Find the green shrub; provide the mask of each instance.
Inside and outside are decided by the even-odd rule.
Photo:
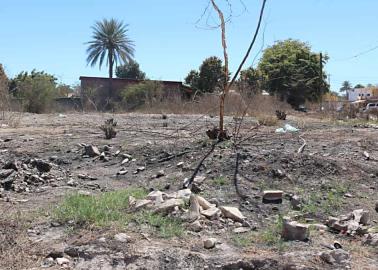
[[[163,88],[160,82],[152,81],[144,81],[146,82],[139,83],[128,87],[122,91],[121,95],[123,104],[125,105],[127,109],[133,109],[141,106],[145,104],[150,104],[155,101],[159,101],[161,98],[163,92]]]

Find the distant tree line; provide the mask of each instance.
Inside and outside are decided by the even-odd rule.
[[[261,58],[256,68],[250,67],[242,71],[239,77],[237,84],[238,88],[253,94],[255,94],[264,90],[286,101],[294,107],[304,103],[306,101],[318,101],[323,94],[329,92],[329,87],[326,74],[322,68],[328,61],[328,56],[324,55],[320,59],[320,54],[312,51],[309,44],[297,40],[287,39],[289,40],[279,41],[264,50]],[[185,83],[202,93],[213,92],[228,79],[230,74],[224,74],[222,62],[219,58],[213,56],[204,60],[198,70],[191,70],[185,79]]]

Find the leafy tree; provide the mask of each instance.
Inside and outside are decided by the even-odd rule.
[[[240,72],[240,76],[238,81],[239,89],[240,89],[247,92],[247,94],[254,94],[260,91],[261,91],[261,73],[259,70],[252,68],[254,67],[250,67]]]
[[[145,80],[146,78],[146,74],[140,70],[139,64],[135,61],[129,61],[129,63],[117,67],[116,70],[116,76],[119,78],[133,79],[140,80]]]
[[[57,91],[57,95],[61,97],[68,97],[70,93],[71,94],[74,93],[74,89],[69,85],[65,84],[59,84],[56,89]]]
[[[348,90],[352,89],[351,83],[349,81],[345,81],[342,83],[342,87],[340,88],[340,92],[346,92]]]
[[[365,88],[365,86],[361,84],[357,84],[353,87],[356,88]]]
[[[153,81],[147,80],[147,81],[130,86],[123,90],[121,94],[122,98],[122,102],[125,104],[128,109],[132,109],[147,103],[151,103],[157,100],[162,97],[161,96],[163,92],[163,87],[161,83],[157,81]]]
[[[23,99],[24,106],[26,111],[34,113],[40,113],[44,112],[51,103],[53,99],[58,95],[56,84],[57,79],[52,75],[48,74],[43,71],[39,71],[33,70],[30,74],[27,72],[22,72],[15,77],[15,78],[11,80],[10,87],[11,92],[17,97]]]
[[[9,81],[7,75],[6,75],[4,70],[2,64],[0,64],[0,104],[0,110],[3,111],[6,109],[8,104],[7,105],[8,94],[9,88],[8,87]]]
[[[320,62],[320,58],[319,54],[312,52],[310,46],[306,43],[301,42],[297,40],[287,39],[289,40],[279,41],[272,46],[265,49],[262,57],[259,63],[258,68],[263,77],[264,86],[270,93],[278,95],[281,99],[285,99],[290,104],[295,107],[303,103],[307,100],[312,101],[317,101],[325,93],[329,91],[329,87],[326,81],[326,77],[325,72],[321,73]],[[322,58],[323,65],[328,61],[328,56]]]
[[[105,19],[95,22],[95,24],[92,28],[93,32],[91,41],[87,42],[88,46],[87,51],[87,63],[94,67],[98,62],[100,70],[105,59],[109,70],[109,98],[111,98],[112,93],[112,89],[113,67],[118,65],[118,63],[127,63],[132,60],[134,53],[134,44],[127,34],[127,24],[112,18],[109,20]]]
[[[215,56],[211,56],[213,57],[206,58],[203,62],[199,68],[199,71],[191,70],[185,79],[185,82],[195,89],[197,89],[203,92],[214,92],[218,88],[222,88],[228,79],[228,76],[225,76],[224,68],[222,64],[222,60]]]

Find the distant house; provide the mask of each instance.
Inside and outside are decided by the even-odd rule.
[[[80,76],[81,86],[81,97],[85,105],[89,100],[89,98],[93,99],[89,102],[94,102],[97,104],[105,104],[110,93],[113,101],[121,101],[121,92],[133,85],[136,85],[144,82],[144,80],[127,79],[115,78],[112,79],[112,90],[109,94],[109,78],[99,77],[94,77]],[[153,81],[155,82],[159,82],[164,90],[163,98],[174,98],[185,99],[189,98],[193,94],[193,90],[189,87],[184,85],[181,81]]]
[[[370,87],[372,88],[355,88],[348,90],[347,91],[347,97],[349,102],[353,102],[361,100],[378,99],[378,88],[374,87]]]

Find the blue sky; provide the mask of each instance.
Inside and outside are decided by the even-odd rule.
[[[86,47],[85,42],[90,40],[92,26],[94,21],[113,17],[129,24],[129,37],[135,41],[136,51],[135,57],[142,69],[151,79],[183,80],[190,69],[197,68],[204,58],[213,55],[222,56],[219,30],[206,30],[206,17],[212,24],[217,18],[214,14],[204,17],[200,23],[196,23],[206,6],[208,0],[54,0],[1,0],[0,11],[0,62],[5,66],[7,74],[11,77],[24,70],[29,71],[34,68],[54,74],[61,82],[69,84],[78,83],[80,75],[93,76],[107,76],[106,67],[101,70],[86,65]],[[331,59],[324,69],[331,75],[332,90],[338,90],[343,80],[349,80],[354,84],[378,83],[378,49],[362,53],[378,46],[377,23],[378,0],[268,0],[264,21],[264,35],[260,35],[246,66],[253,64],[253,60],[262,47],[270,46],[277,40],[292,38],[308,42],[314,51],[327,52]],[[243,0],[248,10],[244,10],[239,0],[230,0],[233,5],[233,18],[227,29],[230,62],[231,70],[235,70],[247,47],[256,24],[261,1],[257,0]]]

